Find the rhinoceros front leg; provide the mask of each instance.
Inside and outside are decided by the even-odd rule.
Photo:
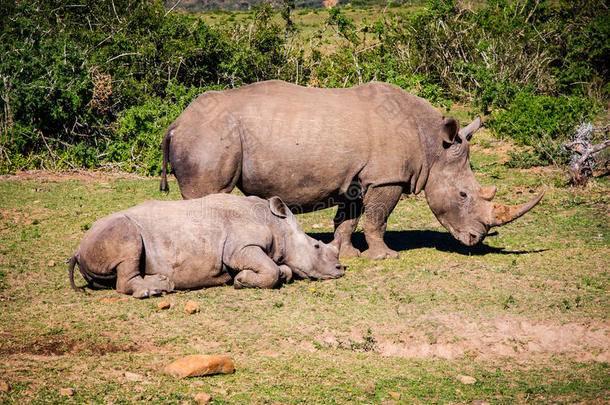
[[[124,294],[130,294],[135,298],[144,298],[162,294],[164,292],[170,292],[174,290],[174,283],[167,277],[163,275],[147,275],[142,277],[139,272],[139,259],[133,260],[125,261],[118,265],[117,270],[117,291]]]
[[[334,221],[335,230],[334,235],[335,240],[340,235],[342,242],[340,246],[340,259],[360,257],[360,251],[352,245],[351,237],[356,228],[363,209],[362,199],[357,199],[357,200],[341,202],[338,206],[337,212]]]
[[[364,218],[363,229],[369,248],[365,253],[368,259],[374,260],[399,257],[398,253],[387,246],[384,241],[384,235],[387,225],[387,219],[399,200],[403,189],[401,185],[389,185],[369,188],[364,197]]]
[[[247,288],[272,288],[278,285],[281,279],[292,279],[292,273],[288,274],[285,270],[281,271],[277,264],[258,246],[246,246],[233,254],[228,263],[226,263],[230,268],[239,271],[234,280],[234,286],[236,289]]]

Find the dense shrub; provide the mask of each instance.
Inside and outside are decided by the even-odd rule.
[[[601,106],[593,100],[576,96],[571,97],[563,96],[558,97],[538,96],[526,91],[517,94],[514,99],[507,105],[506,110],[502,110],[495,113],[490,117],[486,124],[496,136],[511,138],[521,145],[530,146],[534,148],[521,153],[512,153],[510,165],[520,167],[556,163],[565,163],[566,156],[562,153],[562,142],[571,136],[576,126],[586,120],[590,120]]]
[[[166,90],[166,97],[148,97],[145,102],[130,108],[120,113],[117,121],[118,127],[111,142],[107,143],[104,154],[106,163],[106,167],[117,167],[123,170],[136,172],[142,174],[160,174],[161,170],[162,151],[159,146],[165,130],[197,96],[207,90],[219,90],[219,86],[207,88],[192,87],[188,88],[182,85],[170,84]]]
[[[144,173],[157,174],[160,160],[159,142],[165,127],[203,88],[230,88],[261,80],[282,79],[304,85],[328,87],[347,87],[373,80],[391,82],[438,105],[450,105],[455,101],[470,103],[489,115],[488,123],[497,135],[510,137],[532,148],[520,161],[541,164],[562,160],[559,145],[574,124],[591,117],[599,104],[608,100],[609,92],[607,61],[610,57],[610,13],[602,0],[495,0],[478,4],[475,11],[456,0],[429,0],[426,6],[413,13],[393,6],[356,23],[339,8],[319,12],[328,16],[320,28],[305,35],[292,20],[291,13],[298,2],[284,0],[277,10],[265,2],[255,7],[245,19],[236,19],[223,25],[210,26],[196,15],[168,11],[161,0],[115,0],[111,2],[93,2],[85,0],[20,0],[0,4],[0,173],[24,168],[113,167]]]
[[[167,89],[208,87],[212,85],[231,86],[278,77],[292,79],[292,75],[281,75],[289,59],[303,57],[296,49],[288,51],[284,48],[285,34],[279,24],[271,21],[274,11],[269,5],[260,6],[248,26],[233,26],[225,30],[211,27],[193,15],[168,13],[161,0],[98,2],[64,0],[56,1],[33,0],[1,3],[0,52],[0,100],[1,105],[0,172],[37,167],[54,168],[104,166],[154,173],[156,169],[151,163],[159,146],[149,127],[139,125],[138,120],[159,119],[162,111],[174,110],[175,95]],[[126,139],[127,133],[139,141],[134,143]],[[153,111],[157,105],[161,111]]]

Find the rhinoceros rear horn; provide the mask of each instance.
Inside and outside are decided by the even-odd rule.
[[[481,188],[478,193],[479,197],[483,198],[484,200],[491,201],[495,197],[497,190],[498,189],[494,186],[491,186],[487,187],[481,187]]]
[[[271,212],[275,215],[281,218],[285,218],[291,215],[291,213],[289,209],[283,201],[279,197],[275,196],[268,199]]]
[[[482,121],[480,114],[474,121],[459,131],[459,135],[463,137],[467,140],[470,141],[470,140],[475,132],[481,127]]]
[[[331,246],[335,248],[339,251],[341,246],[342,240],[341,234],[337,234],[337,235],[332,242],[329,243],[329,246]]]
[[[544,188],[540,195],[526,203],[515,206],[507,206],[495,203],[493,204],[490,225],[491,227],[504,225],[522,216],[538,204],[544,195],[546,190]]]

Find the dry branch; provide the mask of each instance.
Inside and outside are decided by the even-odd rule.
[[[596,145],[590,143],[595,131],[603,131],[607,134],[610,128],[609,126],[598,128],[589,123],[583,123],[578,127],[573,142],[564,145],[565,149],[572,153],[572,158],[569,164],[570,184],[578,186],[584,186],[593,173],[593,168],[596,162],[595,155],[603,150],[610,145],[610,138]]]

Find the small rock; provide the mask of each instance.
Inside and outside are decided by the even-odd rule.
[[[400,398],[400,394],[396,392],[388,392],[388,395],[394,399],[399,400]]]
[[[187,314],[192,314],[196,313],[200,311],[200,309],[199,305],[195,302],[191,300],[188,300],[186,304],[184,310]]]
[[[4,379],[0,379],[0,392],[5,392],[5,393],[10,391],[10,384]]]
[[[104,298],[99,301],[102,303],[112,303],[117,302],[121,299],[118,297],[111,297],[107,298]]]
[[[72,388],[61,388],[59,392],[61,396],[72,396],[75,394],[75,390]]]
[[[463,384],[474,384],[478,381],[473,377],[469,376],[459,374],[461,375],[457,375],[456,379]]]
[[[165,310],[170,308],[171,306],[172,305],[168,302],[166,301],[162,301],[157,303],[157,308],[160,310]]]
[[[48,262],[48,267],[54,267],[56,263],[56,262],[52,260]]]
[[[212,400],[212,396],[208,393],[204,392],[200,392],[195,395],[194,400],[199,403],[206,403]]]
[[[175,361],[166,366],[163,373],[176,377],[183,378],[215,374],[229,374],[234,372],[234,365],[231,359],[223,355],[216,356],[208,355],[190,355]]]
[[[126,370],[123,374],[123,375],[127,381],[136,382],[140,382],[145,381],[145,377],[139,374],[134,373],[127,371]]]

